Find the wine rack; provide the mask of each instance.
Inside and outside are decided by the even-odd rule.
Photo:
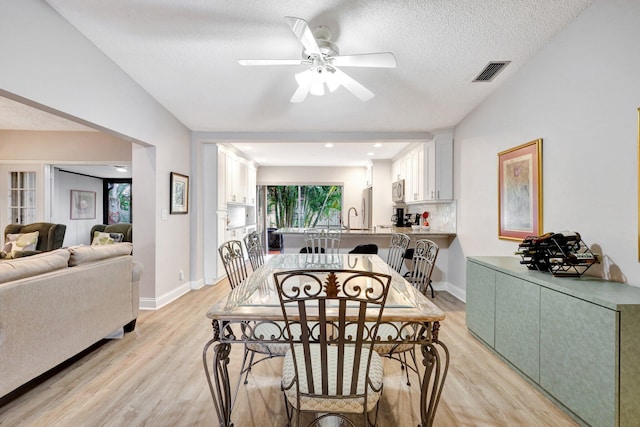
[[[583,242],[579,233],[575,232],[561,232],[559,233],[549,233],[539,236],[527,236],[520,245],[516,254],[521,255],[522,259],[520,263],[526,265],[528,269],[551,272],[554,276],[565,277],[579,277],[594,264],[599,263],[599,256],[593,253],[587,245]]]

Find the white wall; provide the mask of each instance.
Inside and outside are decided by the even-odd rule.
[[[44,163],[96,163],[109,164],[130,163],[132,159],[131,148],[131,142],[118,137],[101,132],[32,131],[0,130],[0,161],[9,160],[32,160]]]
[[[640,286],[640,266],[638,262],[638,172],[637,168],[638,112],[640,105],[640,57],[638,49],[640,38],[640,2],[636,0],[597,0],[492,96],[457,126],[454,137],[455,196],[458,202],[458,236],[450,250],[450,281],[465,291],[465,257],[477,255],[513,255],[518,243],[497,239],[497,152],[539,138],[543,138],[543,207],[544,231],[574,230],[580,232],[584,240],[604,254],[606,263],[594,272]]]
[[[44,2],[37,0],[0,0],[0,55],[2,62],[0,69],[0,94],[65,116],[132,141],[133,180],[136,184],[133,189],[133,216],[136,220],[136,236],[134,240],[134,259],[143,263],[145,268],[140,287],[142,307],[157,308],[189,290],[191,245],[190,238],[190,215],[169,215],[164,219],[163,212],[169,209],[169,177],[171,171],[190,175],[190,132],[174,117],[81,34]],[[183,281],[178,278],[180,269],[188,273]]]
[[[89,245],[91,243],[90,238],[90,232],[93,225],[103,223],[103,181],[102,179],[61,171],[56,169],[53,174],[54,187],[52,217],[50,222],[67,225],[63,246],[69,246],[81,244]],[[70,219],[71,190],[91,191],[96,193],[96,216],[92,219]]]

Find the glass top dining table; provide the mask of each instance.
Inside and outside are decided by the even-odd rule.
[[[425,322],[444,321],[445,314],[425,296],[412,286],[399,274],[377,255],[363,254],[283,254],[271,256],[265,259],[265,264],[252,273],[243,284],[237,287],[208,311],[207,316],[212,319],[222,319],[231,320],[235,319],[250,320],[254,319],[283,320],[279,299],[273,278],[275,272],[291,270],[334,269],[354,270],[386,274],[391,276],[391,285],[384,310],[383,319],[392,321],[415,320]]]
[[[430,300],[416,289],[377,255],[367,254],[279,254],[265,257],[265,263],[249,275],[243,283],[232,290],[208,310],[207,317],[212,320],[213,338],[204,346],[203,357],[205,371],[221,427],[230,427],[234,399],[231,395],[227,366],[229,361],[231,344],[258,342],[265,343],[288,342],[282,338],[267,338],[253,334],[238,333],[234,325],[240,324],[242,330],[255,330],[255,324],[262,322],[282,322],[283,316],[273,276],[275,272],[307,270],[353,270],[386,274],[391,276],[391,283],[381,321],[393,325],[398,334],[394,337],[388,336],[383,342],[402,344],[414,344],[421,347],[423,358],[424,374],[421,382],[432,387],[422,387],[420,403],[421,427],[427,427],[432,425],[449,364],[449,353],[447,348],[439,339],[440,322],[445,319],[445,313]],[[417,332],[410,336],[401,332],[408,327]],[[214,348],[212,357],[208,354],[210,348]]]

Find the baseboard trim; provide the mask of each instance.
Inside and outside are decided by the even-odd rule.
[[[193,290],[197,290],[202,288],[203,286],[204,288],[205,283],[203,279],[201,279],[199,280],[190,282],[190,288]]]
[[[182,296],[189,292],[192,288],[191,286],[191,282],[187,282],[179,287],[157,298],[147,298],[141,297],[139,309],[142,310],[156,310],[161,308]]]
[[[445,291],[449,293],[457,299],[462,302],[466,303],[466,292],[458,287],[457,287],[452,284],[448,282],[433,282],[433,286],[435,291]]]

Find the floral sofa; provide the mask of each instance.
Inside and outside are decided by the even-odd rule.
[[[142,265],[132,260],[132,243],[117,243],[112,245],[71,247],[19,258],[0,260],[0,396],[3,396],[87,348],[122,327],[127,332],[133,331],[138,313],[139,301],[139,282],[142,271]]]

